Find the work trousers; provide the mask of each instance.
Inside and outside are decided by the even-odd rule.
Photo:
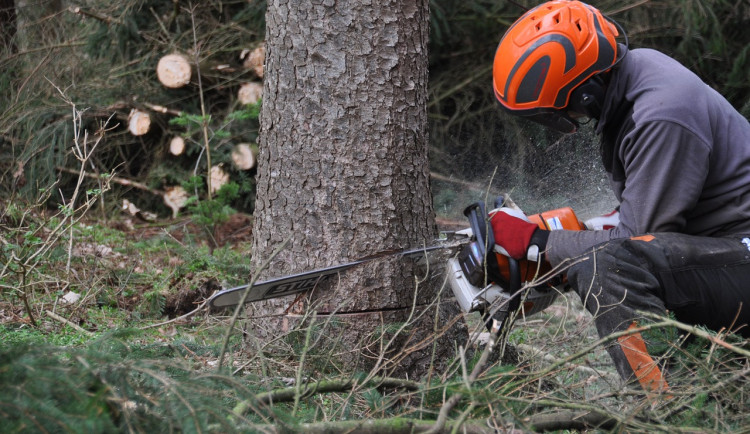
[[[668,386],[659,365],[648,352],[648,341],[635,329],[645,321],[635,312],[640,311],[664,314],[669,310],[677,320],[688,324],[705,326],[714,330],[727,329],[745,337],[750,337],[750,235],[719,237],[702,237],[673,233],[658,233],[633,238],[612,240],[594,248],[583,261],[578,262],[568,270],[568,280],[579,295],[586,308],[594,317],[597,330],[601,337],[631,329],[634,333],[614,339],[607,349],[621,377],[628,382],[637,379],[643,388],[650,391],[663,390]]]

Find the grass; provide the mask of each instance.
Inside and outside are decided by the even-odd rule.
[[[478,429],[488,419],[500,425],[532,430],[548,427],[583,429],[573,422],[583,420],[617,430],[693,430],[729,432],[743,428],[749,406],[742,385],[750,374],[746,359],[728,347],[747,348],[747,343],[729,335],[698,335],[690,345],[668,342],[665,351],[671,352],[682,382],[674,384],[674,399],[654,402],[631,388],[622,386],[587,314],[574,293],[561,294],[553,305],[539,315],[518,320],[508,340],[520,353],[517,363],[503,364],[492,358],[474,382],[466,375],[480,363],[481,344],[464,356],[457,352],[446,373],[413,382],[414,388],[378,386],[371,372],[353,372],[335,361],[337,353],[352,348],[341,348],[336,337],[345,332],[337,322],[317,319],[308,312],[285,331],[269,330],[272,339],[260,339],[259,331],[239,323],[230,339],[225,364],[217,366],[228,321],[224,313],[201,313],[176,322],[167,321],[180,315],[167,307],[178,295],[189,301],[179,314],[193,309],[207,294],[201,292],[211,281],[231,287],[250,275],[249,239],[216,247],[200,243],[202,231],[187,220],[130,225],[117,218],[101,222],[84,219],[72,224],[73,248],[69,249],[67,236],[58,238],[26,276],[28,301],[35,325],[13,287],[21,282],[19,273],[4,273],[0,307],[0,410],[13,432],[38,422],[37,428],[48,430],[141,431],[169,429],[187,431],[261,431],[327,429],[334,433],[352,429],[351,423],[373,423],[381,429],[433,424],[450,396],[463,396],[447,413],[446,428],[462,422],[467,429]],[[50,224],[45,214],[27,213],[24,219],[4,220],[8,234]],[[305,385],[318,380],[334,385],[325,392],[310,392]],[[78,302],[66,304],[59,298],[72,290],[83,296]],[[482,331],[478,316],[467,316],[468,323],[477,333]],[[268,394],[279,397],[273,404],[257,399]],[[68,322],[51,317],[46,311],[54,312]],[[280,398],[288,388],[291,402]],[[41,236],[39,243],[51,242]],[[66,381],[54,383],[62,375]]]
[[[4,347],[23,346],[46,345],[74,347],[83,345],[90,341],[91,336],[68,327],[64,327],[59,329],[46,332],[23,324],[12,324],[0,325],[0,336]]]

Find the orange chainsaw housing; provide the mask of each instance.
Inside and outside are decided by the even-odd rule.
[[[530,221],[537,224],[541,229],[550,230],[584,230],[585,226],[579,221],[571,207],[564,207],[528,216]],[[550,264],[546,261],[540,263],[527,260],[520,260],[519,264],[522,282],[527,282],[545,274],[551,270]],[[510,279],[509,272],[510,267],[506,256],[499,253],[495,253],[501,275],[506,280]]]

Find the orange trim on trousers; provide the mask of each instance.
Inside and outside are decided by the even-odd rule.
[[[660,369],[656,362],[647,351],[646,344],[640,332],[636,332],[629,335],[619,337],[618,342],[625,356],[637,379],[645,391],[654,392],[664,392],[669,390],[669,386]],[[637,328],[637,324],[634,321],[628,328],[629,331]]]

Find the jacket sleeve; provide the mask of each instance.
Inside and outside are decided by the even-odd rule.
[[[620,224],[615,228],[604,231],[554,231],[550,234],[547,245],[547,257],[554,266],[569,258],[575,258],[588,252],[593,246],[612,239],[629,237],[655,232],[682,232],[685,228],[688,215],[700,198],[708,174],[710,146],[698,138],[687,126],[667,121],[652,121],[632,130],[623,140],[618,157],[622,162],[625,173],[624,188],[620,196]]]

